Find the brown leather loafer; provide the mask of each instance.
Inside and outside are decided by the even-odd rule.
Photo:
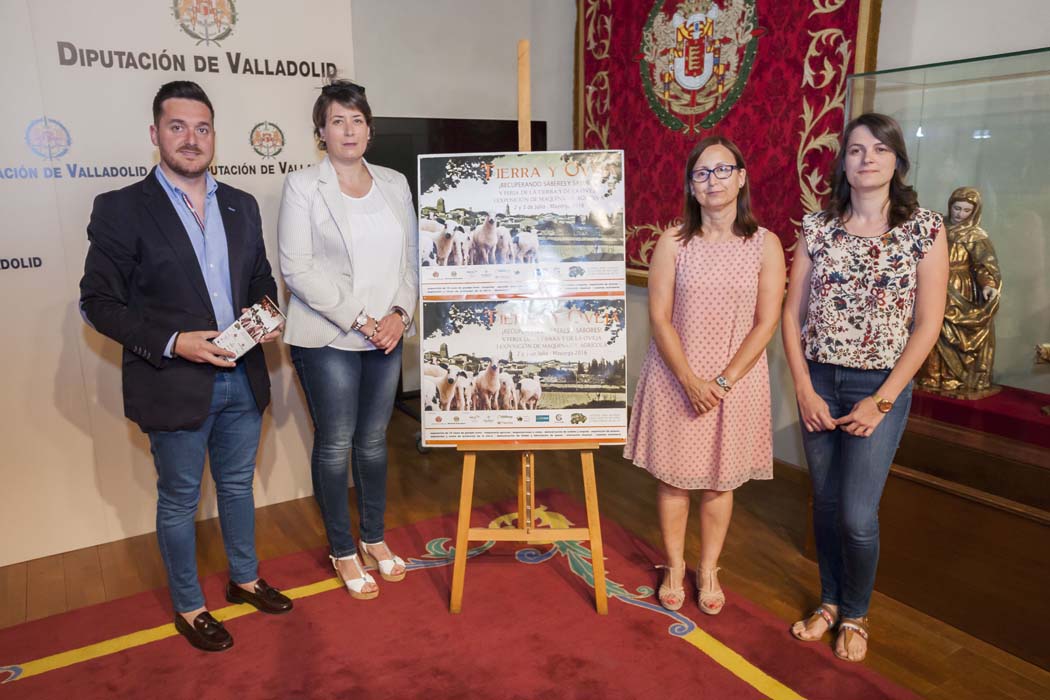
[[[208,611],[204,611],[195,617],[192,625],[185,620],[181,614],[175,614],[174,624],[177,630],[193,646],[204,651],[215,652],[226,650],[233,645],[233,638],[220,622],[213,617]]]
[[[290,611],[293,606],[292,601],[278,590],[268,585],[261,577],[256,583],[254,592],[247,591],[229,580],[226,589],[226,599],[231,603],[249,603],[262,612],[270,614],[281,614]]]

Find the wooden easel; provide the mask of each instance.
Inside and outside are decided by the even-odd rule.
[[[498,443],[476,443],[456,446],[463,455],[463,468],[455,548],[450,613],[461,612],[467,554],[470,541],[556,542],[590,540],[596,609],[599,615],[607,615],[608,605],[594,466],[594,452],[600,446],[596,443],[543,443],[530,446],[523,450],[521,445]],[[587,528],[534,528],[535,492],[534,451],[571,450],[580,452],[587,518]],[[518,481],[518,515],[516,528],[470,528],[470,522],[477,453],[487,451],[520,451],[521,470]],[[518,127],[520,151],[531,151],[531,141],[529,42],[521,39],[518,44]]]
[[[608,613],[608,605],[594,466],[594,454],[599,444],[553,443],[530,445],[524,452],[521,445],[497,443],[479,443],[458,446],[457,450],[463,453],[463,469],[456,536],[450,613],[461,612],[467,554],[470,541],[504,541],[542,543],[590,540],[596,610],[601,616]],[[587,519],[587,528],[534,528],[535,496],[534,451],[572,450],[580,453]],[[470,527],[470,522],[477,453],[485,451],[520,451],[521,469],[518,481],[518,515],[516,528],[492,528]]]

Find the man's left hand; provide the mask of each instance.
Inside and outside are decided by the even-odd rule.
[[[283,323],[274,330],[268,333],[261,338],[259,342],[262,343],[267,343],[271,342],[275,340],[281,336],[283,332],[284,325]]]
[[[280,337],[283,333],[284,323],[282,322],[277,328],[263,336],[259,341],[259,343],[268,343],[273,341]],[[241,309],[242,313],[246,313],[249,309],[245,307]]]

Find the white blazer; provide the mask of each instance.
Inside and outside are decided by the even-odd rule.
[[[325,347],[343,333],[348,332],[366,305],[353,295],[353,278],[355,266],[368,264],[368,250],[354,251],[348,217],[335,170],[327,155],[320,163],[291,173],[285,179],[278,222],[278,243],[280,270],[291,295],[287,310],[287,322],[283,337],[286,343],[303,347]],[[400,224],[404,239],[398,286],[393,303],[413,316],[418,298],[418,260],[417,221],[406,177],[394,170],[365,162],[376,188]]]

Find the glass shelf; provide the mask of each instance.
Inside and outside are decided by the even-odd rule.
[[[1035,345],[1050,342],[1050,52],[1050,48],[974,59],[855,75],[848,79],[848,119],[868,110],[891,115],[902,124],[913,166],[909,177],[923,206],[946,214],[950,194],[960,186],[974,187],[981,193],[983,210],[980,224],[994,245],[1002,273],[1001,305],[994,318],[996,345],[992,382],[1002,387],[1000,394],[976,400],[949,399],[917,393],[912,413],[1037,446],[1050,447],[1050,417],[1040,409],[1050,404],[1050,364],[1035,364]]]

